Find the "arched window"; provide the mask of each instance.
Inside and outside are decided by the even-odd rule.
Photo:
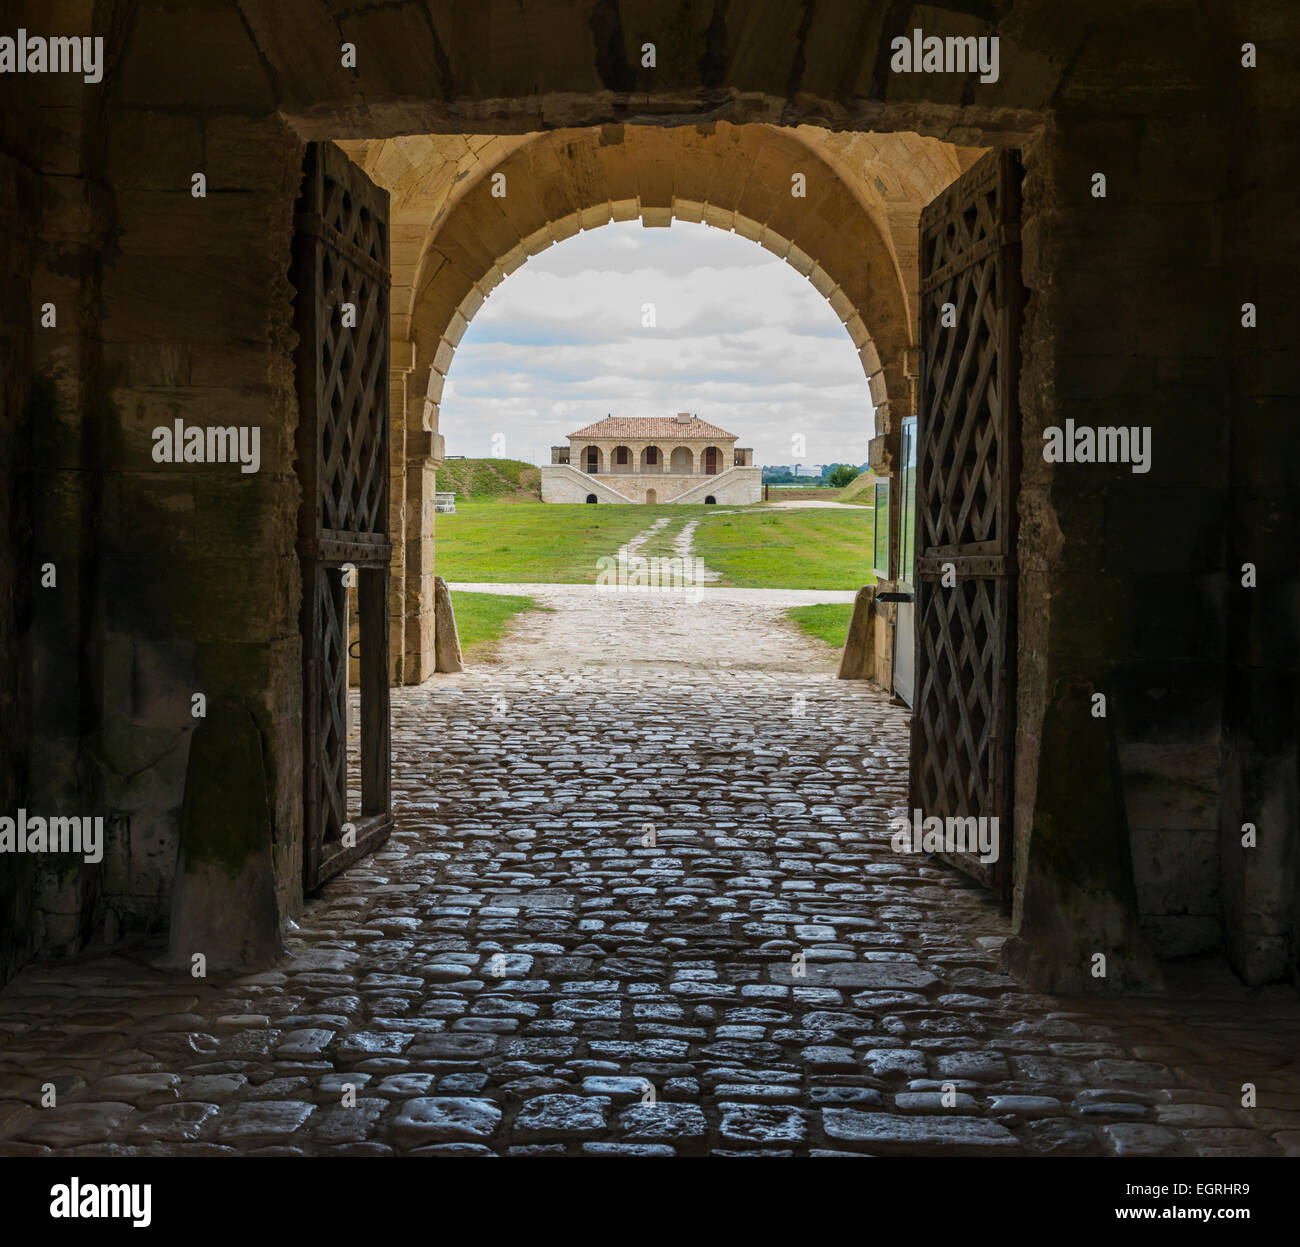
[[[712,495],[707,495],[704,501],[706,505],[716,505],[716,498]]]
[[[598,501],[597,495],[593,494],[588,494],[585,500],[586,504],[596,504]]]

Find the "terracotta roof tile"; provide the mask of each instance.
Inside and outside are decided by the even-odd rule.
[[[710,438],[717,440],[735,440],[737,436],[705,421],[694,419],[689,423],[680,423],[673,417],[651,418],[625,418],[607,417],[566,436],[570,438],[608,438],[625,437],[631,439],[677,439]]]

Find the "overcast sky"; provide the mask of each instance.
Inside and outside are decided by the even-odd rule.
[[[864,462],[874,426],[867,382],[850,338],[834,312],[803,276],[752,241],[705,226],[675,220],[670,229],[647,229],[635,220],[580,233],[530,259],[496,288],[470,324],[455,354],[442,401],[439,427],[450,455],[510,457],[543,464],[567,434],[605,416],[667,416],[687,410],[734,433],[760,464]],[[642,328],[643,306],[654,303],[656,327]],[[793,454],[791,434],[806,435],[806,454]]]

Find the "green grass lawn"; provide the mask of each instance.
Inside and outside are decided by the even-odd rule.
[[[468,660],[489,657],[497,642],[506,632],[513,617],[522,612],[532,610],[550,610],[529,596],[467,592],[459,591],[452,594],[452,603],[463,656]]]
[[[873,582],[871,549],[873,512],[866,510],[815,509],[801,510],[764,509],[731,515],[714,513],[704,518],[695,534],[695,548],[707,567],[723,574],[719,583],[743,587],[853,590]]]
[[[821,640],[836,650],[843,650],[853,608],[853,603],[829,603],[792,608],[786,612],[787,617],[794,621],[804,632]]]
[[[664,504],[656,506],[557,504],[457,499],[457,513],[437,516],[437,571],[449,582],[596,583],[599,558],[610,555],[661,517],[671,520],[640,552],[647,556],[669,556],[685,522],[700,520],[695,536],[696,553],[731,586],[854,590],[873,581],[871,570],[872,510],[783,510]]]
[[[457,512],[436,517],[437,573],[450,582],[476,582],[596,583],[599,557],[613,555],[621,545],[645,529],[661,514],[683,519],[685,510],[705,511],[705,507],[563,504],[457,500]]]

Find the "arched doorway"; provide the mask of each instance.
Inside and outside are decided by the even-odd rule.
[[[657,492],[653,489],[647,489],[645,496],[645,503],[648,505],[655,505],[657,502]]]
[[[708,495],[705,499],[705,505],[716,505],[716,498],[712,495]]]
[[[718,448],[714,446],[710,446],[705,449],[704,454],[704,474],[709,475],[716,475],[719,469],[720,453]]]
[[[669,471],[673,474],[684,474],[688,475],[694,473],[694,457],[692,451],[686,447],[675,447],[671,454]]]
[[[587,494],[585,501],[588,504],[596,504],[598,501],[597,495],[593,494]]]

